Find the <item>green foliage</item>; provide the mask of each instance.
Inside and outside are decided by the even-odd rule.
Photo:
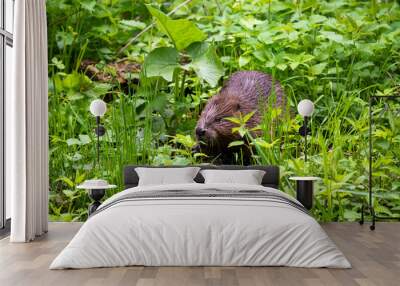
[[[174,72],[177,72],[177,68],[179,67],[186,71],[194,70],[197,75],[212,86],[216,86],[219,80],[224,74],[223,68],[221,63],[215,52],[214,47],[206,42],[202,42],[207,36],[191,22],[187,20],[172,20],[166,15],[151,6],[147,6],[150,12],[155,18],[160,30],[168,36],[176,48],[158,48],[154,50],[146,57],[144,66],[145,68],[145,75],[149,77],[160,76],[168,81],[172,81]],[[188,56],[191,61],[190,64],[180,65]]]
[[[161,47],[163,48],[158,48],[152,51],[146,58],[144,65],[145,73],[147,77],[159,76],[163,77],[166,81],[173,81],[173,76],[175,69],[179,67],[179,54],[177,50],[173,48],[165,47]]]
[[[194,43],[189,46],[187,52],[192,60],[185,68],[193,69],[197,76],[205,80],[209,84],[213,87],[217,85],[219,80],[224,74],[223,66],[215,52],[215,50],[213,46],[207,43]]]
[[[156,18],[157,27],[165,34],[169,37],[174,44],[177,50],[181,51],[183,50],[193,43],[198,42],[205,40],[207,36],[193,23],[186,19],[172,20],[166,15],[160,11],[154,8],[147,4],[148,11]]]
[[[252,146],[254,164],[278,164],[281,168],[281,190],[294,195],[294,186],[287,178],[292,175],[314,175],[323,178],[316,186],[316,197],[313,215],[321,221],[356,220],[362,202],[366,202],[368,175],[368,101],[369,95],[390,95],[399,92],[400,78],[400,8],[398,2],[354,1],[283,1],[247,0],[193,1],[167,17],[182,1],[158,1],[147,7],[148,1],[115,0],[109,1],[65,0],[48,0],[49,71],[50,185],[50,215],[53,220],[84,220],[89,199],[84,191],[78,191],[75,186],[87,178],[102,177],[122,187],[122,167],[126,164],[194,164],[211,161],[203,154],[192,154],[195,124],[207,100],[219,90],[221,76],[225,79],[236,70],[259,70],[271,74],[284,86],[288,106],[277,111],[272,103],[262,111],[262,121],[255,131],[246,128],[246,114],[230,119],[243,139],[231,143],[231,147],[242,145]],[[379,100],[374,108],[374,190],[376,194],[374,204],[378,213],[398,216],[400,212],[399,119],[399,103]],[[101,139],[101,168],[95,168],[94,119],[88,111],[89,103],[96,98],[102,98],[108,102],[108,111],[102,120],[108,131]],[[309,160],[305,165],[303,155],[304,139],[297,132],[303,121],[296,111],[297,102],[305,98],[315,101],[316,109],[311,121],[312,136],[308,136]],[[125,84],[117,79],[118,72],[106,63],[126,61],[142,64],[142,73],[124,73]],[[80,67],[84,59],[95,60],[96,68],[107,75],[110,80],[100,81],[92,74],[86,73]],[[119,54],[120,48],[152,23],[154,18],[157,28],[151,28]]]

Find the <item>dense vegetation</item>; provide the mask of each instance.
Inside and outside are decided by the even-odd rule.
[[[266,131],[262,137],[249,139],[255,150],[253,158],[254,164],[277,164],[281,166],[281,189],[294,195],[294,185],[287,179],[291,175],[314,175],[323,178],[318,184],[313,214],[321,221],[356,220],[362,202],[366,200],[368,180],[368,100],[371,95],[390,95],[398,93],[400,81],[400,8],[396,1],[358,1],[352,0],[330,1],[270,1],[266,0],[164,1],[112,0],[48,0],[49,80],[50,162],[50,216],[57,220],[84,220],[89,200],[85,192],[76,189],[77,184],[92,177],[103,177],[116,184],[122,185],[121,170],[124,164],[192,164],[210,161],[204,155],[191,153],[194,145],[194,127],[205,102],[221,87],[223,80],[236,70],[260,70],[271,74],[283,84],[288,99],[286,116],[278,116],[278,110],[267,112],[260,127]],[[378,100],[374,108],[374,189],[377,193],[374,202],[377,213],[400,216],[400,134],[399,104],[394,100]],[[94,119],[88,110],[91,100],[101,98],[107,102],[108,110],[103,120],[107,131],[101,142],[101,168],[95,166]],[[312,134],[309,138],[310,161],[304,165],[303,140],[297,131],[303,120],[296,112],[297,103],[305,97],[315,101],[316,109],[311,122]],[[235,121],[243,137],[251,137],[242,117]],[[239,141],[234,144],[248,144]]]

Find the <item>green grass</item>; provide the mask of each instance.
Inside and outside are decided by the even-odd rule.
[[[265,112],[261,126],[264,136],[250,140],[256,147],[252,163],[281,165],[281,189],[294,195],[294,185],[287,179],[291,175],[311,174],[323,178],[318,184],[313,215],[321,221],[355,220],[366,195],[368,172],[368,99],[372,94],[388,95],[398,93],[400,81],[400,6],[394,1],[245,1],[220,1],[193,1],[177,11],[173,17],[191,20],[208,36],[207,42],[212,43],[223,66],[225,80],[233,71],[255,69],[271,74],[283,84],[287,98],[287,111],[276,118],[272,112]],[[194,143],[194,127],[206,100],[218,91],[218,87],[212,87],[190,69],[186,73],[177,68],[171,82],[158,78],[145,78],[145,72],[127,75],[128,85],[122,86],[116,82],[103,83],[84,75],[79,67],[83,59],[92,59],[98,63],[97,67],[116,78],[116,72],[104,64],[125,59],[142,64],[149,53],[160,47],[172,46],[172,42],[156,28],[151,28],[119,55],[118,50],[152,21],[143,1],[113,0],[92,1],[74,0],[47,0],[50,69],[49,70],[50,183],[50,216],[56,220],[84,220],[89,200],[84,192],[76,189],[76,185],[88,178],[103,177],[122,187],[122,168],[124,164],[191,164],[210,161],[202,156],[195,156],[189,151]],[[399,112],[400,105],[395,102],[388,103],[393,111],[380,114],[385,105],[382,99],[375,107],[374,115],[377,119],[374,129],[374,184],[377,194],[374,204],[379,214],[400,215]],[[96,148],[93,130],[95,122],[89,111],[90,101],[100,97],[107,101],[108,111],[102,120],[108,132],[101,140],[101,168],[95,168]],[[312,135],[309,139],[309,163],[303,164],[303,140],[297,131],[303,121],[296,111],[297,102],[305,98],[315,101],[316,109],[311,121]],[[182,1],[168,2],[158,1],[155,5],[167,14]],[[134,84],[134,78],[139,78],[139,85]]]

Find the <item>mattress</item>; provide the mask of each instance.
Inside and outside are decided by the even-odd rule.
[[[50,269],[110,267],[141,265],[148,266],[276,266],[311,267],[350,268],[350,263],[327,235],[315,219],[311,217],[299,202],[279,190],[263,186],[230,184],[193,184],[143,186],[128,189],[106,200],[99,208],[84,224],[72,240],[50,265]]]

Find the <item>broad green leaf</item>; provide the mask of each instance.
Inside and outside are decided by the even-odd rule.
[[[260,50],[257,50],[252,53],[254,56],[254,57],[260,61],[265,62],[266,60],[264,51],[259,49]]]
[[[215,51],[215,48],[207,43],[194,43],[188,47],[188,51],[187,51],[192,60],[192,61],[188,66],[192,68],[196,72],[197,76],[204,80],[208,83],[213,87],[217,85],[219,80],[224,74],[223,66]]]
[[[168,102],[167,94],[163,93],[156,93],[154,99],[153,99],[149,101],[148,102],[147,108],[149,108],[153,111],[158,111],[160,112],[164,110]]]
[[[71,161],[77,162],[75,161],[80,161],[83,157],[80,153],[75,153],[70,157]]]
[[[172,165],[178,166],[182,166],[189,165],[191,162],[187,158],[179,156],[178,156],[173,159]]]
[[[259,20],[258,19],[251,15],[252,16],[243,17],[245,18],[240,18],[239,22],[241,26],[249,30],[255,29],[254,28],[255,26],[263,24],[267,24],[263,21]]]
[[[357,220],[359,219],[360,215],[359,213],[353,210],[346,209],[344,212],[344,218],[347,220],[352,221]]]
[[[364,62],[365,61],[361,62],[362,61],[355,63],[353,67],[354,70],[361,70],[369,68],[374,66],[376,65],[372,62],[368,61]]]
[[[146,28],[146,24],[142,22],[133,20],[122,20],[121,19],[120,24],[129,28],[139,29],[143,29]]]
[[[80,134],[79,137],[79,139],[82,145],[88,144],[91,143],[91,140],[89,136],[85,134]]]
[[[113,86],[112,84],[106,83],[94,82],[94,86],[92,90],[96,95],[103,95],[107,93]]]
[[[296,22],[293,25],[294,28],[298,30],[308,31],[309,29],[309,25],[310,25],[309,21],[301,20]]]
[[[73,74],[69,74],[64,78],[63,82],[63,86],[66,88],[71,89],[79,89],[80,83],[80,78],[79,74],[75,73],[71,73]]]
[[[263,43],[268,45],[274,43],[273,37],[276,33],[276,30],[275,32],[267,30],[259,34],[257,38],[260,42],[264,42]]]
[[[173,48],[169,47],[161,47],[163,48],[158,48],[154,50],[148,54],[145,60],[144,65],[144,71],[146,76],[149,77],[159,76],[163,78],[168,81],[172,81],[174,70],[179,67],[179,54],[177,50]]]
[[[67,89],[78,91],[85,90],[90,87],[92,86],[91,80],[85,75],[74,72],[66,75],[62,82],[64,88]]]
[[[323,63],[325,62],[321,63],[311,66],[309,70],[312,75],[317,75],[321,74],[327,65],[327,63]]]
[[[68,46],[72,45],[73,41],[74,43],[74,38],[75,36],[73,32],[65,31],[58,31],[56,34],[56,39],[57,45],[59,49],[62,49]]]
[[[81,2],[81,6],[85,11],[86,9],[89,13],[93,13],[95,9],[94,9],[96,5],[96,1],[94,0],[90,0],[92,1],[83,1]]]
[[[312,15],[309,18],[310,23],[313,24],[324,23],[322,22],[326,21],[326,17],[322,15],[316,14]]]
[[[66,140],[67,145],[69,146],[76,145],[80,145],[81,143],[79,139],[74,138],[70,138]]]
[[[284,71],[287,67],[287,65],[285,64],[280,63],[282,64],[278,64],[276,67],[282,71]]]
[[[76,192],[71,190],[63,190],[63,192],[66,196],[70,198],[70,199],[73,198]]]
[[[342,44],[347,44],[348,42],[348,40],[344,39],[345,38],[341,35],[331,31],[321,31],[320,33],[326,38],[332,41]]]
[[[79,100],[84,98],[84,95],[82,93],[78,92],[75,92],[71,91],[67,93],[67,96],[68,100],[73,101]]]
[[[294,70],[301,64],[298,62],[290,62],[289,65],[292,70]]]
[[[149,5],[146,5],[147,8],[152,15],[156,20],[157,27],[170,38],[173,42],[176,48],[180,51],[184,49],[190,45],[195,42],[199,42],[205,40],[207,36],[193,23],[191,21],[184,19],[172,20],[166,15],[162,12],[154,8]]]
[[[292,70],[294,70],[300,65],[309,66],[306,64],[312,60],[315,57],[309,54],[305,54],[304,52],[300,54],[290,54],[283,57],[289,61],[289,66],[290,66]]]
[[[221,57],[220,58],[221,62],[224,63],[230,63],[230,62],[232,59],[232,57],[228,56],[223,56]]]
[[[68,185],[68,186],[72,188],[73,186],[74,188],[74,182],[70,179],[66,177],[62,177],[58,179],[57,180],[57,181],[61,181]]]
[[[191,149],[192,148],[196,145],[196,141],[189,135],[187,135],[177,134],[172,140],[172,142],[182,144],[183,146]]]
[[[246,56],[240,56],[239,59],[239,67],[242,67],[248,64],[251,60],[251,58]]]

